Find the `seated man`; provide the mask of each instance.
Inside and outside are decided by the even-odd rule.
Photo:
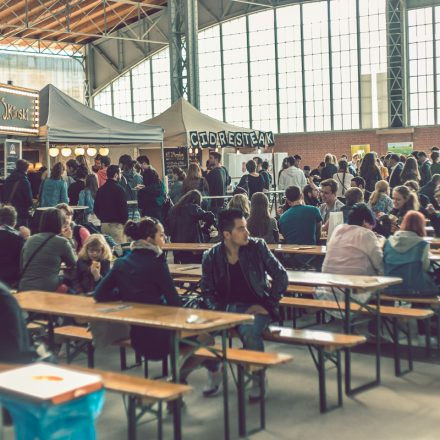
[[[288,283],[287,271],[269,250],[263,239],[249,238],[249,232],[246,227],[246,221],[241,210],[234,209],[220,211],[218,218],[218,229],[223,241],[203,254],[201,290],[209,308],[239,313],[249,313],[254,315],[254,322],[250,324],[238,325],[237,331],[245,349],[264,351],[263,338],[263,333],[271,319],[278,319],[278,304],[279,300],[286,290]],[[254,381],[254,386],[249,399],[260,399],[258,381]],[[204,395],[210,395],[219,389],[220,380],[213,383],[211,389],[206,389]],[[268,274],[272,279],[270,287],[268,281]]]
[[[348,223],[348,217],[349,213],[354,205],[358,203],[362,203],[363,201],[363,194],[362,190],[357,187],[351,187],[346,191],[345,196],[345,206],[342,207],[341,210],[343,213],[344,223]]]
[[[29,230],[24,227],[20,227],[20,232],[14,229],[17,221],[17,213],[14,207],[10,205],[5,205],[0,208],[0,281],[14,288],[18,283],[20,276],[20,257],[22,248],[26,239],[29,235]]]
[[[316,245],[320,239],[321,235],[322,218],[320,212],[317,207],[304,205],[303,195],[299,187],[295,186],[290,186],[285,190],[286,202],[288,209],[280,216],[280,230],[287,244]],[[283,254],[283,263],[290,268],[301,268],[315,262],[320,265],[322,259],[316,259],[312,257],[304,255],[289,255]]]
[[[331,212],[339,212],[344,205],[341,201],[337,199],[337,190],[338,186],[336,181],[333,179],[327,179],[322,181],[320,187],[320,192],[323,203],[320,205],[319,210],[324,223],[323,229],[326,231],[328,230],[328,225],[329,217]]]
[[[285,190],[286,202],[289,208],[280,216],[280,230],[287,244],[300,244],[315,245],[320,237],[321,233],[322,217],[317,207],[304,205],[303,195],[299,187],[295,186],[290,186]]]

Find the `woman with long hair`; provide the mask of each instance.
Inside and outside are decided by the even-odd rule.
[[[390,190],[388,182],[384,180],[381,180],[376,183],[375,187],[375,191],[371,195],[368,204],[371,209],[374,213],[383,213],[388,214],[393,208],[393,202],[389,195]]]
[[[79,206],[87,206],[85,213],[87,221],[95,226],[100,226],[100,221],[96,216],[93,211],[95,197],[98,190],[98,185],[97,180],[95,175],[89,174],[86,178],[85,184],[85,188],[80,192],[78,202]]]
[[[183,181],[182,186],[182,195],[183,195],[192,190],[197,190],[203,195],[209,195],[209,188],[208,184],[206,180],[202,175],[202,171],[198,163],[193,162],[189,165],[186,177]]]
[[[65,263],[68,268],[74,267],[77,259],[71,240],[73,236],[73,232],[69,225],[66,224],[64,213],[60,210],[55,208],[50,208],[42,212],[39,227],[39,232],[31,236],[26,242],[22,250],[21,265],[21,277],[18,289],[20,291],[33,290],[40,290],[53,292],[60,288],[62,284],[62,280],[59,275],[61,268],[61,263]]]
[[[376,183],[380,180],[382,180],[380,170],[376,163],[376,158],[375,153],[371,152],[365,155],[360,166],[359,174],[365,181],[365,190],[369,193],[373,192],[375,188]]]
[[[169,195],[173,203],[176,204],[182,195],[183,182],[186,178],[186,174],[181,168],[177,167],[173,167],[172,172],[172,181],[170,184]]]
[[[60,203],[69,203],[68,195],[67,190],[67,185],[63,178],[63,175],[65,171],[65,167],[63,163],[57,162],[53,167],[50,174],[50,177],[43,181],[41,185],[40,192],[40,207],[53,207]]]
[[[426,234],[425,225],[426,221],[423,215],[416,211],[410,210],[405,214],[399,230],[393,236],[389,237],[384,247],[384,275],[399,277],[403,278],[403,282],[397,286],[389,288],[386,290],[394,295],[423,295],[434,296],[438,294],[438,288],[430,277],[428,271],[430,267],[429,254],[429,243],[424,240]]]
[[[397,216],[397,224],[400,225],[406,213],[411,210],[418,211],[420,207],[420,204],[416,193],[406,186],[402,185],[393,189],[393,209],[390,214]]]
[[[333,179],[337,182],[337,192],[336,194],[339,199],[345,199],[345,194],[347,190],[351,187],[351,181],[354,177],[348,170],[348,162],[345,160],[339,160],[339,168],[338,172],[333,175]]]
[[[247,227],[252,237],[262,238],[269,244],[277,243],[279,240],[279,232],[276,219],[270,216],[268,197],[263,192],[258,192],[253,194],[251,201],[250,214],[247,220]]]
[[[215,217],[212,212],[203,210],[201,207],[202,197],[200,192],[196,190],[192,190],[184,195],[177,204],[172,207],[168,215],[168,223],[172,242],[179,243],[200,243],[205,242],[201,222],[205,227],[209,227],[213,225],[215,221]],[[174,252],[175,263],[200,263],[202,254],[183,251],[181,252]]]
[[[403,184],[409,180],[415,180],[416,182],[420,182],[420,175],[417,162],[415,158],[413,156],[409,156],[411,157],[408,157],[405,163],[400,176],[401,182]]]
[[[250,214],[250,210],[249,199],[247,195],[242,193],[238,194],[235,194],[230,200],[227,206],[228,209],[239,209],[243,212],[243,216],[247,219],[248,218]]]
[[[138,207],[142,216],[154,217],[160,221],[162,220],[162,209],[166,199],[166,194],[165,187],[158,174],[152,167],[145,169],[143,176],[143,181],[144,187],[138,191]]]

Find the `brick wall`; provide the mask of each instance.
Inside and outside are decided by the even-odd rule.
[[[350,156],[350,145],[371,144],[371,151],[375,151],[380,155],[386,154],[387,150],[387,144],[390,142],[402,142],[413,141],[415,150],[430,152],[431,147],[435,145],[440,146],[440,126],[421,127],[415,128],[413,133],[393,134],[380,134],[374,130],[338,131],[333,132],[280,134],[275,136],[275,152],[286,152],[291,155],[298,154],[302,156],[302,165],[309,165],[313,167],[323,160],[326,153],[330,153],[335,154],[338,158],[343,154]]]

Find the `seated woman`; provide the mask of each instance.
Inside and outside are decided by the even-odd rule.
[[[181,302],[174,285],[162,248],[165,242],[165,236],[163,227],[159,221],[150,217],[145,217],[138,222],[128,221],[125,226],[124,233],[133,240],[131,246],[132,252],[116,261],[109,273],[104,277],[95,290],[94,295],[96,302],[119,300],[149,304],[180,306]],[[166,330],[137,326],[131,326],[130,335],[133,347],[137,353],[151,360],[161,360],[169,354],[171,345],[171,332]]]
[[[389,184],[385,180],[381,180],[376,183],[375,187],[375,191],[371,195],[368,204],[372,210],[375,214],[380,213],[388,214],[393,208],[393,202],[389,195]]]
[[[398,186],[393,189],[393,209],[391,212],[391,214],[397,217],[397,224],[399,227],[406,213],[411,210],[418,211],[420,207],[420,204],[416,193],[406,186]]]
[[[177,243],[201,243],[205,242],[202,230],[201,222],[203,222],[205,227],[209,227],[215,223],[215,215],[211,211],[206,211],[201,208],[202,196],[198,190],[191,190],[182,197],[179,201],[170,211],[168,218],[168,224],[170,228],[171,241]],[[201,263],[202,253],[195,253],[188,251],[174,251],[175,263]]]
[[[247,220],[247,227],[252,237],[262,238],[269,244],[278,243],[279,239],[279,234],[278,225],[276,219],[270,216],[269,207],[269,201],[267,197],[264,193],[258,192],[251,197],[251,206],[249,218]]]
[[[343,212],[343,217],[344,223],[348,223],[348,215],[352,208],[355,204],[363,202],[364,198],[364,194],[363,194],[362,190],[356,187],[351,187],[346,191],[345,196],[345,204],[341,209],[342,214]]]
[[[348,215],[348,224],[343,224],[336,227],[330,239],[327,244],[327,250],[322,269],[324,273],[352,275],[378,275],[383,274],[383,254],[380,242],[372,230],[375,225],[375,216],[365,203],[358,203],[353,206]],[[317,291],[317,296],[321,299],[327,299],[334,300],[336,295],[338,301],[342,304],[344,303],[344,294],[336,292],[333,294],[332,289],[320,288]],[[356,299],[363,302],[367,301],[371,295],[371,292],[362,293],[356,294]],[[332,312],[331,314],[338,318],[341,318],[341,312]]]
[[[89,230],[83,226],[76,224],[73,220],[74,212],[70,206],[64,203],[56,205],[56,208],[62,211],[65,217],[65,227],[69,226],[72,232],[72,239],[71,237],[72,244],[76,252],[79,252],[87,239],[90,235]]]
[[[39,233],[32,236],[27,240],[23,248],[21,262],[21,277],[18,288],[19,291],[34,290],[40,290],[53,292],[60,288],[62,281],[59,275],[62,262],[68,267],[73,267],[76,263],[77,258],[74,250],[69,240],[72,239],[72,231],[69,226],[66,226],[64,213],[60,210],[55,208],[50,208],[42,212],[39,228]]]
[[[436,237],[440,237],[440,212],[436,211],[435,207],[431,204],[430,203],[427,207],[427,209],[428,217],[431,223],[431,225],[434,229]],[[440,188],[437,188],[434,194],[434,196],[438,205],[440,202]]]
[[[78,293],[85,293],[92,292],[96,287],[99,282],[110,270],[110,263],[112,256],[112,252],[103,235],[99,234],[92,234],[87,239],[78,255],[75,289]]]
[[[249,199],[247,195],[243,193],[238,193],[233,196],[230,200],[227,206],[227,209],[240,209],[243,213],[243,214],[246,219],[248,218],[250,214],[250,210]]]
[[[428,272],[430,266],[429,255],[429,243],[423,239],[426,234],[425,225],[425,218],[421,213],[414,211],[408,211],[404,217],[399,230],[393,236],[389,237],[384,246],[384,274],[389,276],[400,277],[404,280],[401,284],[387,288],[386,292],[400,296],[415,296],[419,295],[432,296],[438,295],[439,289],[429,275]]]

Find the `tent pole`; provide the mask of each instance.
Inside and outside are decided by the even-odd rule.
[[[168,182],[166,178],[165,168],[164,149],[164,143],[162,140],[161,145],[161,161],[163,177],[163,180],[166,185],[166,190],[168,193]]]
[[[274,147],[272,147],[272,168],[273,184],[272,186],[275,191],[277,190],[277,185],[275,169],[275,162]],[[278,194],[275,193],[274,195],[275,207],[275,215],[277,215],[278,207]]]
[[[48,139],[46,140],[45,153],[45,162],[48,169],[49,171],[50,169],[50,160],[49,149],[50,143]]]

